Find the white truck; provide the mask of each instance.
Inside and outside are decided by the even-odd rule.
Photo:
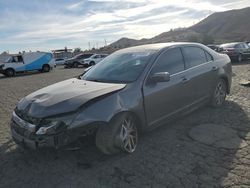
[[[4,74],[4,75],[9,77],[13,76],[17,73],[32,71],[37,70],[43,72],[48,72],[53,69],[56,65],[52,55],[51,53],[43,52],[30,52],[26,53],[14,55],[11,55],[5,62],[1,63],[0,64],[0,73]]]

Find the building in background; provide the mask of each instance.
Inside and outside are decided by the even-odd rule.
[[[63,49],[52,50],[52,51],[54,58],[70,58],[74,56],[73,49],[67,49],[67,47],[66,47]]]
[[[4,52],[0,54],[0,62],[5,62],[11,55],[9,53],[5,52]]]

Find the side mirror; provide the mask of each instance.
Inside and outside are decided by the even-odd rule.
[[[166,82],[170,81],[170,74],[167,72],[157,72],[159,73],[155,73],[151,76],[150,81],[151,82],[155,83],[162,82]]]

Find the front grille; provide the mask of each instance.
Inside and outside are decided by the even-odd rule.
[[[27,130],[19,126],[13,121],[12,124],[13,126],[12,127],[16,133],[17,133],[22,136],[25,136],[25,131],[27,131]]]
[[[20,117],[22,119],[28,122],[29,123],[36,125],[39,125],[40,121],[40,119],[31,117],[32,116],[29,116],[24,112],[20,110],[19,111],[16,107],[15,111],[16,115]]]
[[[29,139],[34,140],[35,138],[35,133],[33,133],[28,130],[24,128],[19,126],[16,122],[12,121],[11,124],[12,129],[18,134]]]

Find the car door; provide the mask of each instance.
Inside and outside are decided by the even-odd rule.
[[[97,63],[101,61],[102,60],[101,55],[96,55],[95,59],[95,63]]]
[[[200,102],[202,102],[206,100],[211,96],[211,92],[213,92],[215,85],[217,81],[217,76],[218,68],[219,68],[217,64],[213,59],[212,55],[208,53],[208,52],[201,48],[196,46],[185,46],[187,47],[182,47],[182,49],[185,61],[186,73],[187,79],[189,80],[189,84],[188,93],[189,91],[191,98],[189,100],[193,102],[189,105],[195,105]]]
[[[8,66],[13,68],[16,72],[21,71],[25,71],[25,67],[24,62],[22,56],[23,55],[18,55],[16,56],[12,56],[12,57],[8,65]]]
[[[180,48],[173,48],[167,50],[160,54],[149,73],[147,77],[143,86],[144,101],[145,109],[146,114],[149,127],[150,126],[155,126],[160,124],[173,115],[189,103],[188,102],[186,97],[187,93],[187,89],[185,77],[184,65],[183,56]],[[150,83],[150,79],[152,75],[160,72],[169,72],[170,76],[170,80],[168,82]]]
[[[244,50],[243,49],[244,53],[243,51],[244,55],[244,58],[249,59],[250,57],[250,50],[249,46],[245,43],[242,43],[242,47]]]

